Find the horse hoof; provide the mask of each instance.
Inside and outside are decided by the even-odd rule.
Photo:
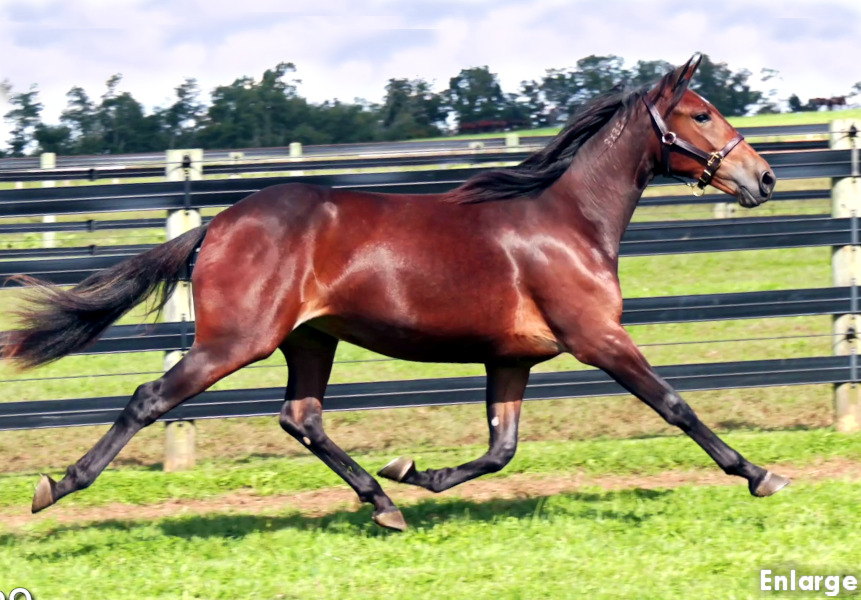
[[[46,508],[55,502],[55,494],[56,482],[47,475],[43,474],[38,482],[31,507],[32,513],[36,513]]]
[[[790,483],[789,479],[768,471],[763,479],[755,488],[750,490],[753,496],[760,497],[766,497],[774,494]]]
[[[379,470],[377,475],[398,482],[403,482],[408,475],[415,471],[415,464],[413,460],[403,457],[395,459]]]
[[[407,529],[407,524],[401,512],[396,508],[393,507],[381,512],[375,512],[372,518],[380,526],[393,530],[402,532]]]

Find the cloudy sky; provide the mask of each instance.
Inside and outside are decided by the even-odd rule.
[[[664,59],[678,64],[700,50],[736,69],[745,67],[757,74],[763,66],[779,70],[782,79],[776,84],[784,98],[794,92],[805,97],[844,94],[861,78],[861,0],[725,0],[717,3],[692,0],[651,0],[644,2],[613,0],[28,0],[0,0],[0,81],[8,80],[17,92],[38,84],[46,121],[55,122],[65,105],[65,94],[74,84],[84,87],[94,99],[102,94],[105,80],[114,73],[123,73],[122,88],[149,107],[168,103],[175,87],[185,76],[196,77],[205,91],[244,75],[257,76],[282,60],[296,63],[301,94],[314,101],[362,98],[379,102],[387,78],[420,77],[434,81],[440,91],[462,67],[486,65],[499,75],[505,90],[515,92],[521,80],[539,78],[545,69],[567,67],[589,54],[617,54],[631,64],[639,59]]]

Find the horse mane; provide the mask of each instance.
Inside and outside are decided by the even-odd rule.
[[[527,196],[535,196],[553,184],[569,167],[574,157],[586,142],[596,134],[619,113],[630,109],[649,91],[650,85],[631,90],[618,86],[612,90],[595,98],[577,111],[562,130],[542,149],[534,153],[514,167],[493,169],[474,175],[458,187],[448,192],[442,197],[443,201],[458,204],[470,204],[503,200]],[[662,78],[658,85],[660,92],[668,85],[671,73]]]

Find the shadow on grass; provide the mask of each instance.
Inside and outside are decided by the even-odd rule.
[[[542,520],[561,515],[586,520],[600,519],[634,527],[651,518],[649,511],[636,512],[612,509],[615,500],[635,498],[646,500],[658,500],[674,491],[633,489],[616,491],[578,492],[521,499],[493,499],[485,501],[475,501],[456,498],[431,498],[401,508],[411,530],[428,530],[452,522],[475,523],[492,523],[501,519],[518,519],[524,521]],[[201,538],[242,538],[248,535],[290,529],[300,531],[314,531],[352,536],[383,537],[402,534],[378,527],[371,519],[372,509],[366,505],[357,511],[341,510],[322,516],[309,516],[297,513],[283,515],[217,514],[185,515],[157,520],[154,524],[166,536],[188,539]],[[110,520],[86,524],[57,526],[39,535],[50,536],[86,530],[127,531],[153,523],[147,520],[132,520]],[[74,550],[64,549],[62,556],[85,555],[96,550],[105,550],[88,544]],[[0,546],[15,544],[16,535],[0,535]],[[50,555],[41,555],[42,559],[49,559]],[[563,499],[557,504],[553,499]]]

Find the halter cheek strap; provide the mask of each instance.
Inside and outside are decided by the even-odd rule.
[[[708,153],[681,138],[675,133],[669,130],[664,120],[652,101],[644,97],[644,101],[650,113],[653,122],[661,137],[662,153],[661,161],[666,175],[674,176],[670,169],[669,154],[674,148],[683,151],[703,162],[705,167],[695,186],[700,190],[699,194],[694,190],[695,195],[702,195],[705,187],[709,184],[725,158],[744,138],[741,134],[737,133],[721,150]]]

